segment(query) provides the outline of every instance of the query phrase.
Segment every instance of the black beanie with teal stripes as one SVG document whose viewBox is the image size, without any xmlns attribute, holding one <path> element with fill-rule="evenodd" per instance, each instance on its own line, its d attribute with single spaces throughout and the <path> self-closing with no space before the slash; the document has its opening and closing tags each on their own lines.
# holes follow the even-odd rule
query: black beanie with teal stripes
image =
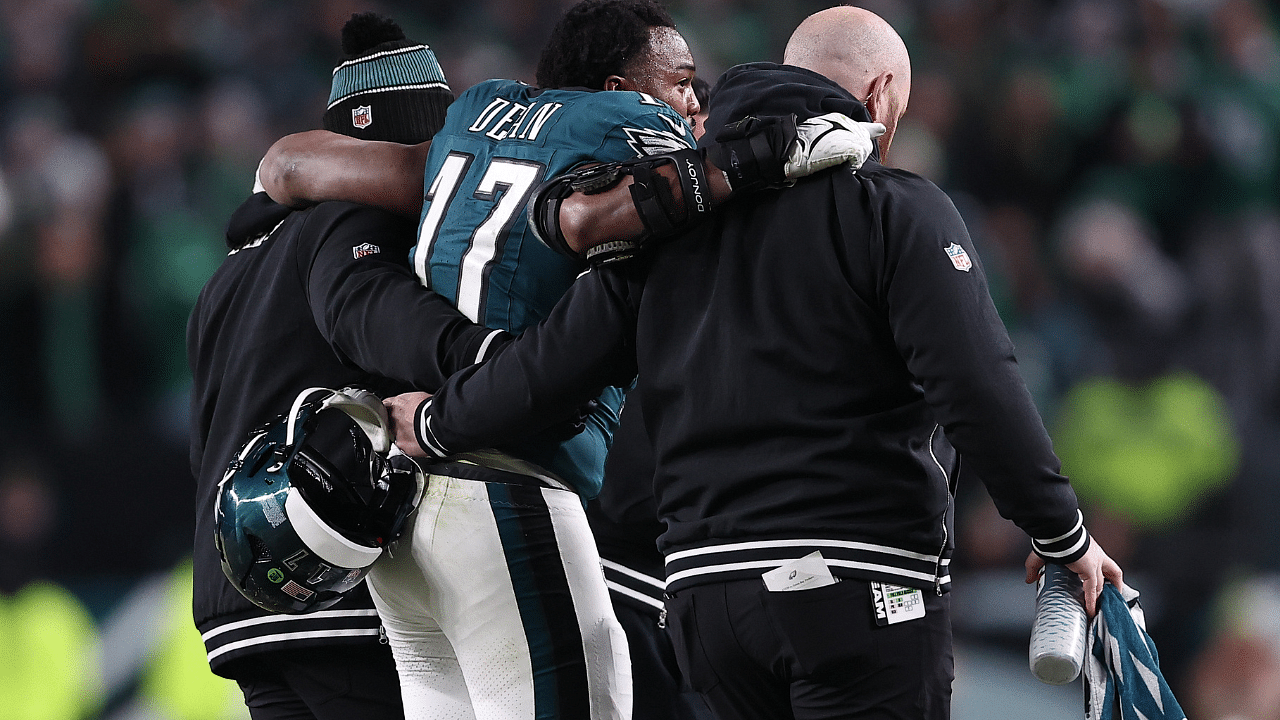
<svg viewBox="0 0 1280 720">
<path fill-rule="evenodd" d="M 427 45 L 408 40 L 394 20 L 373 13 L 355 14 L 344 26 L 342 36 L 344 58 L 334 70 L 330 100 L 322 122 L 326 130 L 362 139 L 414 144 L 429 140 L 443 124 L 447 108 L 454 98 L 435 55 Z"/>
</svg>

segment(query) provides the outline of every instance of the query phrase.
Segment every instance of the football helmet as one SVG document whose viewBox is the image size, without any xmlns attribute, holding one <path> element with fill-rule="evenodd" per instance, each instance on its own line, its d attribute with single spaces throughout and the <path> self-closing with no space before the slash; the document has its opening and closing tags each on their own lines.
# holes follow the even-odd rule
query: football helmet
<svg viewBox="0 0 1280 720">
<path fill-rule="evenodd" d="M 225 576 L 245 597 L 266 611 L 299 614 L 328 608 L 359 583 L 391 542 L 399 536 L 421 493 L 424 477 L 415 463 L 405 455 L 387 456 L 392 447 L 388 416 L 379 398 L 363 390 L 311 388 L 298 395 L 288 413 L 252 433 L 228 466 L 215 497 L 216 542 Z"/>
</svg>

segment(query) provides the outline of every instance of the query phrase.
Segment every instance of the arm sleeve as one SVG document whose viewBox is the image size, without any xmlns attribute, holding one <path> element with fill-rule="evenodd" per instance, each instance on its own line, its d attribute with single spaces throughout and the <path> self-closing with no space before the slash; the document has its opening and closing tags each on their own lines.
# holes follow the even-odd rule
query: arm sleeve
<svg viewBox="0 0 1280 720">
<path fill-rule="evenodd" d="M 1074 492 L 1063 474 L 1041 417 L 1018 370 L 1013 345 L 991 299 L 983 269 L 963 221 L 950 199 L 932 183 L 917 179 L 902 190 L 884 194 L 882 209 L 882 292 L 897 347 L 966 466 L 982 480 L 999 511 L 1033 538 L 1033 548 L 1049 561 L 1065 564 L 1083 555 L 1089 545 Z"/>
<path fill-rule="evenodd" d="M 440 457 L 459 452 L 511 442 L 532 435 L 565 418 L 608 386 L 626 386 L 636 374 L 634 339 L 636 311 L 642 286 L 638 267 L 594 269 L 578 279 L 544 321 L 498 351 L 491 360 L 458 373 L 418 410 L 416 428 L 419 444 L 430 453 Z"/>
<path fill-rule="evenodd" d="M 425 391 L 432 392 L 451 374 L 480 360 L 511 338 L 507 333 L 475 325 L 446 300 L 423 286 L 407 266 L 408 248 L 413 239 L 412 224 L 383 211 L 343 204 L 335 213 L 314 213 L 307 223 L 322 223 L 307 230 L 320 240 L 306 275 L 306 286 L 315 323 L 341 359 L 368 372 L 409 383 Z"/>
</svg>

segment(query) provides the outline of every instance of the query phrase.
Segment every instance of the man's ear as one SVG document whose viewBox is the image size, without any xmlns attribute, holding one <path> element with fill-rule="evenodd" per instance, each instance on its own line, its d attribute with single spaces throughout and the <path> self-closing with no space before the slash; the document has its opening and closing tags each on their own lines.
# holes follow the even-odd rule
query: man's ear
<svg viewBox="0 0 1280 720">
<path fill-rule="evenodd" d="M 869 86 L 865 103 L 868 112 L 873 122 L 879 122 L 888 126 L 888 115 L 891 111 L 888 100 L 887 89 L 893 78 L 892 72 L 886 71 L 873 78 Z"/>
<path fill-rule="evenodd" d="M 607 91 L 625 90 L 626 79 L 617 75 L 609 75 L 604 82 L 603 89 Z"/>
</svg>

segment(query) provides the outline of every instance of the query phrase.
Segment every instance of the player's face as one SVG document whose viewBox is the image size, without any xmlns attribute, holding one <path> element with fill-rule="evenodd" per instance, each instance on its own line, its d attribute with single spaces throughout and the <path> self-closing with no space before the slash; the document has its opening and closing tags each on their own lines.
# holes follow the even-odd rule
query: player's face
<svg viewBox="0 0 1280 720">
<path fill-rule="evenodd" d="M 647 52 L 630 65 L 627 78 L 620 78 L 617 84 L 618 89 L 633 90 L 645 93 L 665 102 L 681 114 L 691 119 L 701 110 L 691 85 L 697 70 L 685 39 L 673 28 L 655 27 L 650 29 L 650 44 Z"/>
<path fill-rule="evenodd" d="M 690 121 L 693 126 L 695 140 L 700 140 L 705 131 L 705 125 L 708 115 L 707 108 L 703 107 Z"/>
</svg>

